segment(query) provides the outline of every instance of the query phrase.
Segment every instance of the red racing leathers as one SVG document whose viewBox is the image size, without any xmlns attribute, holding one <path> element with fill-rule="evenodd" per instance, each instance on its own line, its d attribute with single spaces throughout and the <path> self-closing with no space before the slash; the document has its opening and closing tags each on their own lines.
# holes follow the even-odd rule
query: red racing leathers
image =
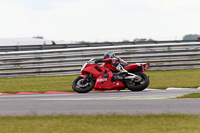
<svg viewBox="0 0 200 133">
<path fill-rule="evenodd" d="M 117 58 L 109 58 L 101 60 L 101 62 L 105 62 L 101 65 L 108 68 L 113 71 L 120 71 L 120 69 L 116 66 L 120 66 L 119 65 L 123 67 L 127 66 L 129 64 L 120 58 L 116 57 Z"/>
</svg>

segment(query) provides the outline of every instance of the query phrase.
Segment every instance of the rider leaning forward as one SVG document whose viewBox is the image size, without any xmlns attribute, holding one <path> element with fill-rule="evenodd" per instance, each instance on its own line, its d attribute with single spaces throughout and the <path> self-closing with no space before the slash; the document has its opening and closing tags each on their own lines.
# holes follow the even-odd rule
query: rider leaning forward
<svg viewBox="0 0 200 133">
<path fill-rule="evenodd" d="M 120 58 L 115 56 L 116 55 L 112 52 L 108 52 L 104 54 L 104 58 L 102 59 L 97 59 L 95 62 L 96 64 L 102 62 L 104 63 L 103 66 L 108 68 L 113 71 L 118 71 L 122 72 L 124 67 L 125 67 L 129 64 Z"/>
</svg>

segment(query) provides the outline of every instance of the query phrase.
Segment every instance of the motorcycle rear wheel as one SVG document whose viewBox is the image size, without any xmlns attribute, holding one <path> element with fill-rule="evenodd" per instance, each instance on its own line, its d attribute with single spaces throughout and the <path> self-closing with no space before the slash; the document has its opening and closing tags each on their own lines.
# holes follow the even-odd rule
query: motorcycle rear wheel
<svg viewBox="0 0 200 133">
<path fill-rule="evenodd" d="M 87 79 L 85 83 L 80 82 L 83 81 L 84 78 L 82 77 L 78 77 L 73 81 L 72 85 L 72 89 L 77 92 L 80 93 L 86 93 L 92 90 L 94 86 L 94 81 L 90 78 Z"/>
<path fill-rule="evenodd" d="M 136 72 L 133 74 L 135 74 L 140 78 L 138 80 L 132 81 L 130 80 L 125 82 L 127 88 L 132 91 L 141 91 L 147 88 L 150 82 L 149 77 L 145 74 L 141 72 Z"/>
</svg>

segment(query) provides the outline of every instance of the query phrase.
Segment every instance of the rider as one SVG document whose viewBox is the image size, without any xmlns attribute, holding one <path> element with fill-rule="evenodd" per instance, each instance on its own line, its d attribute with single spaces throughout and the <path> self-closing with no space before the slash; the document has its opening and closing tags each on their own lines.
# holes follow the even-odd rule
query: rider
<svg viewBox="0 0 200 133">
<path fill-rule="evenodd" d="M 125 72 L 123 68 L 127 66 L 129 64 L 120 58 L 115 56 L 116 55 L 112 52 L 107 52 L 104 54 L 104 58 L 102 59 L 96 60 L 95 63 L 104 62 L 104 64 L 102 66 L 106 67 L 113 71 L 116 71 Z"/>
</svg>

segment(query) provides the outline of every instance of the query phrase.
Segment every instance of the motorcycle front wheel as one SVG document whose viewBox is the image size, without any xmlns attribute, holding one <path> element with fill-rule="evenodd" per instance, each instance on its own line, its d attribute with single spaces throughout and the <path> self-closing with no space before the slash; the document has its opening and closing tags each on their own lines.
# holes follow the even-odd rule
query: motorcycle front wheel
<svg viewBox="0 0 200 133">
<path fill-rule="evenodd" d="M 147 88 L 150 82 L 149 79 L 149 77 L 145 74 L 141 72 L 135 72 L 137 73 L 133 73 L 135 74 L 139 77 L 137 78 L 139 79 L 129 80 L 125 82 L 127 88 L 132 91 L 141 91 Z"/>
<path fill-rule="evenodd" d="M 82 77 L 78 77 L 73 81 L 72 85 L 72 89 L 77 92 L 80 93 L 86 93 L 92 90 L 94 86 L 94 81 L 90 78 L 89 78 L 84 82 L 83 83 L 84 78 Z"/>
</svg>

